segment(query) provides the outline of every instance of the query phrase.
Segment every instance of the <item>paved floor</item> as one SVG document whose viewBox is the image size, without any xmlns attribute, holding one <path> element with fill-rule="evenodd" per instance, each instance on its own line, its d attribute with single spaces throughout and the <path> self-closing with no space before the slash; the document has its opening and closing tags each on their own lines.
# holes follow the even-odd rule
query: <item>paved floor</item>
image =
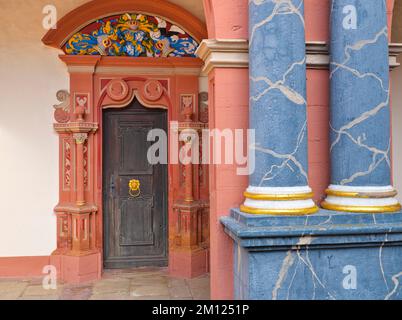
<svg viewBox="0 0 402 320">
<path fill-rule="evenodd" d="M 16 300 L 14 299 L 30 300 L 136 300 L 208 300 L 210 296 L 209 289 L 209 276 L 203 276 L 193 279 L 188 280 L 169 277 L 166 269 L 154 268 L 139 268 L 141 269 L 118 270 L 109 270 L 105 271 L 101 280 L 89 283 L 78 285 L 59 284 L 56 289 L 45 290 L 42 285 L 42 278 L 12 280 L 10 279 L 0 280 L 0 300 Z"/>
</svg>

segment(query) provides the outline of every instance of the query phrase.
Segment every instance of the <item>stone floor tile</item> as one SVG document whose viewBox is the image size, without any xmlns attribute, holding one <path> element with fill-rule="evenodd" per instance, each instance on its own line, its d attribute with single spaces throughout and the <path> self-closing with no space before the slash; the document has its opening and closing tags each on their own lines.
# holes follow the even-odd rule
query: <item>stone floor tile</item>
<svg viewBox="0 0 402 320">
<path fill-rule="evenodd" d="M 62 300 L 87 300 L 91 297 L 92 293 L 92 286 L 84 285 L 80 285 L 82 286 L 73 286 L 65 287 L 60 296 L 61 301 Z"/>
<path fill-rule="evenodd" d="M 132 297 L 127 293 L 102 293 L 98 294 L 95 294 L 91 296 L 90 296 L 89 300 L 132 300 Z"/>
<path fill-rule="evenodd" d="M 132 300 L 169 300 L 172 298 L 169 296 L 142 296 L 138 297 L 132 297 Z"/>
<path fill-rule="evenodd" d="M 169 290 L 167 286 L 163 286 L 156 284 L 152 285 L 132 286 L 130 292 L 130 293 L 132 297 L 151 296 L 169 296 Z"/>
<path fill-rule="evenodd" d="M 47 296 L 24 296 L 17 299 L 18 300 L 42 300 L 40 301 L 47 300 L 60 300 L 60 297 L 57 295 L 51 295 Z"/>
<path fill-rule="evenodd" d="M 0 300 L 12 300 L 16 299 L 21 296 L 28 285 L 29 283 L 25 281 L 20 281 L 16 280 L 10 281 L 6 281 L 2 280 L 1 282 L 0 280 Z"/>
<path fill-rule="evenodd" d="M 186 286 L 184 287 L 175 287 L 169 288 L 169 291 L 170 295 L 173 299 L 178 298 L 192 298 L 192 294 L 190 289 Z"/>
<path fill-rule="evenodd" d="M 188 280 L 169 277 L 167 268 L 139 268 L 141 269 L 113 270 L 106 270 L 103 275 L 101 280 L 82 284 L 59 284 L 56 290 L 47 290 L 42 287 L 42 278 L 24 279 L 12 279 L 0 280 L 0 299 L 43 300 L 131 300 L 174 300 L 209 299 L 210 295 L 209 290 L 209 276 L 205 276 Z"/>
<path fill-rule="evenodd" d="M 191 293 L 194 299 L 197 300 L 209 300 L 210 298 L 210 289 L 208 288 L 204 288 L 198 287 L 200 288 L 190 288 Z"/>
<path fill-rule="evenodd" d="M 44 289 L 42 285 L 29 285 L 25 290 L 23 293 L 22 297 L 27 297 L 25 298 L 32 297 L 42 297 L 46 300 L 46 297 L 54 296 L 58 296 L 62 292 L 62 288 L 59 284 L 56 289 Z"/>
<path fill-rule="evenodd" d="M 130 278 L 132 287 L 133 286 L 150 285 L 158 284 L 159 285 L 168 286 L 168 279 L 167 277 L 159 276 L 145 276 L 143 277 L 136 277 Z"/>
<path fill-rule="evenodd" d="M 192 279 L 188 279 L 186 280 L 189 286 L 193 288 L 199 288 L 199 287 L 203 288 L 208 287 L 210 286 L 209 281 L 209 276 L 203 276 L 195 278 Z"/>
<path fill-rule="evenodd" d="M 187 283 L 185 279 L 173 278 L 168 278 L 168 286 L 169 288 L 174 287 L 179 287 L 186 286 L 187 288 Z"/>
<path fill-rule="evenodd" d="M 103 279 L 94 283 L 93 288 L 93 292 L 94 294 L 103 293 L 128 293 L 129 291 L 130 285 L 130 281 L 131 280 L 118 278 L 119 279 Z"/>
</svg>

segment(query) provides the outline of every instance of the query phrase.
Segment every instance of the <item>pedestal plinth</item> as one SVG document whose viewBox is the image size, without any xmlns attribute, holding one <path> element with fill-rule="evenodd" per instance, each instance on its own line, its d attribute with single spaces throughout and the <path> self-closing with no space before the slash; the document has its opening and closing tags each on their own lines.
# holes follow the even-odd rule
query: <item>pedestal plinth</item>
<svg viewBox="0 0 402 320">
<path fill-rule="evenodd" d="M 393 300 L 402 299 L 402 235 L 402 212 L 391 214 L 370 214 L 348 213 L 323 210 L 312 216 L 296 217 L 287 216 L 273 217 L 249 215 L 234 209 L 229 217 L 224 217 L 220 220 L 225 227 L 225 231 L 234 241 L 234 279 L 236 299 L 299 300 L 330 300 L 334 299 L 345 300 L 378 300 L 382 299 Z"/>
</svg>

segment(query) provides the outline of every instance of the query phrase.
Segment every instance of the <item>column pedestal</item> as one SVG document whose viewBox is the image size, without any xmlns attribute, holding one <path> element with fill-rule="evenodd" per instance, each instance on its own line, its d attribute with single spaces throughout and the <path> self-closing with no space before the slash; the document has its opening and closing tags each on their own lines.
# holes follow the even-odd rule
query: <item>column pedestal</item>
<svg viewBox="0 0 402 320">
<path fill-rule="evenodd" d="M 101 258 L 101 253 L 98 251 L 93 251 L 91 252 L 87 252 L 84 254 L 78 255 L 74 255 L 71 253 L 61 254 L 57 253 L 53 253 L 50 257 L 50 264 L 55 266 L 57 270 L 58 274 L 58 278 L 64 282 L 71 283 L 76 283 L 76 284 L 99 279 L 101 278 L 101 270 L 100 266 L 102 265 Z"/>
<path fill-rule="evenodd" d="M 225 231 L 234 241 L 234 277 L 235 299 L 294 300 L 402 300 L 402 288 L 399 284 L 402 280 L 402 213 L 388 214 L 365 214 L 336 212 L 323 210 L 311 216 L 303 217 L 260 217 L 243 213 L 238 210 L 232 210 L 230 217 L 221 218 Z"/>
</svg>

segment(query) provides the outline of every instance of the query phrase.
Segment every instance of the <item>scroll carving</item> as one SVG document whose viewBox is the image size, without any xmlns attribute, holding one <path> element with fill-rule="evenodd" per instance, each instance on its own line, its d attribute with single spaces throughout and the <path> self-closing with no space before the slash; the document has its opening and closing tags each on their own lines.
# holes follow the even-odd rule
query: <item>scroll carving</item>
<svg viewBox="0 0 402 320">
<path fill-rule="evenodd" d="M 60 104 L 52 106 L 55 108 L 54 117 L 55 121 L 59 123 L 65 123 L 69 122 L 70 118 L 70 95 L 68 91 L 64 90 L 59 90 L 56 95 L 57 99 L 60 103 Z"/>
</svg>

